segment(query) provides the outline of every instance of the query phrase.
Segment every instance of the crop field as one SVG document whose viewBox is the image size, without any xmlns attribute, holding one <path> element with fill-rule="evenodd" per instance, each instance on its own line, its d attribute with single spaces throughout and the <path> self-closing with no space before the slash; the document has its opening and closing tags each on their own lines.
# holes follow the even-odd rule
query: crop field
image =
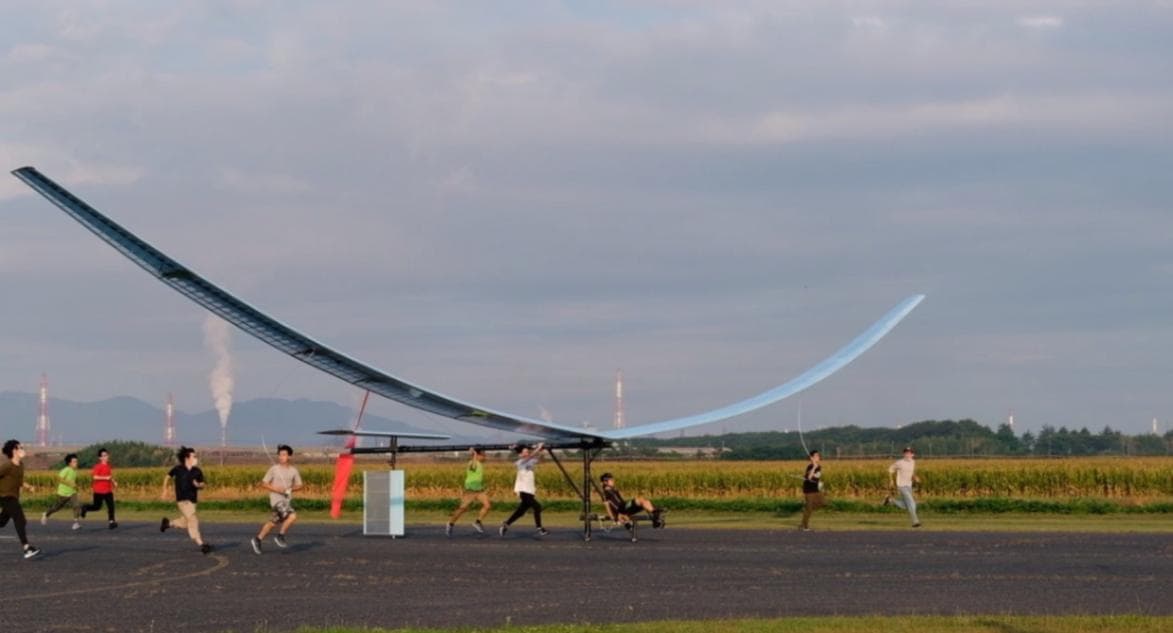
<svg viewBox="0 0 1173 633">
<path fill-rule="evenodd" d="M 1154 504 L 1165 512 L 1173 503 L 1173 457 L 1115 458 L 918 460 L 919 493 L 927 498 L 963 504 L 988 499 L 1035 501 L 1043 504 L 1079 499 L 1086 502 L 1130 506 Z M 629 496 L 641 494 L 660 499 L 710 501 L 714 504 L 744 502 L 739 509 L 766 509 L 772 501 L 801 499 L 801 476 L 806 462 L 635 461 L 609 462 L 601 459 L 594 464 L 594 473 L 614 472 L 620 488 Z M 845 503 L 882 498 L 888 491 L 887 462 L 872 460 L 823 461 L 824 480 L 828 497 Z M 417 502 L 445 502 L 459 496 L 463 479 L 463 461 L 423 462 L 409 461 L 400 465 L 407 473 L 408 498 Z M 200 497 L 209 500 L 234 500 L 261 496 L 257 486 L 268 465 L 223 466 L 202 465 L 210 486 Z M 115 469 L 120 500 L 158 499 L 166 469 L 160 468 Z M 328 498 L 333 476 L 332 466 L 323 464 L 299 465 L 306 487 L 299 496 L 303 499 Z M 575 494 L 555 465 L 546 462 L 538 468 L 537 479 L 543 500 L 572 500 Z M 511 500 L 514 470 L 510 461 L 492 460 L 487 463 L 486 482 L 494 499 Z M 350 479 L 350 499 L 359 499 L 363 470 L 384 469 L 386 463 L 359 461 Z M 55 479 L 52 471 L 29 472 L 28 481 L 46 493 Z M 78 476 L 83 490 L 89 489 L 88 470 Z M 582 480 L 571 462 L 564 461 L 577 483 Z"/>
</svg>

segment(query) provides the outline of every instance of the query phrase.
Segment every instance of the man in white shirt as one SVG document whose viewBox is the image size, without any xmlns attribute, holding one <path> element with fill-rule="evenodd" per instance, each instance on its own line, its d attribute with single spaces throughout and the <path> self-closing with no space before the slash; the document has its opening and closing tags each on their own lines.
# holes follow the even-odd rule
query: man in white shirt
<svg viewBox="0 0 1173 633">
<path fill-rule="evenodd" d="M 912 488 L 914 484 L 919 483 L 919 479 L 915 474 L 914 450 L 910 447 L 905 447 L 903 451 L 903 457 L 892 464 L 888 469 L 891 479 L 892 487 L 899 493 L 899 498 L 894 498 L 890 495 L 885 498 L 884 505 L 892 505 L 907 510 L 914 528 L 921 527 L 917 514 L 915 501 Z"/>
<path fill-rule="evenodd" d="M 516 510 L 499 528 L 499 535 L 504 536 L 513 522 L 520 518 L 529 510 L 533 510 L 535 524 L 539 535 L 545 535 L 549 532 L 542 526 L 541 519 L 542 506 L 536 499 L 536 486 L 534 468 L 539 461 L 544 444 L 540 443 L 534 448 L 523 445 L 516 447 L 519 457 L 515 464 L 517 471 L 515 480 L 514 491 L 518 494 L 520 502 Z"/>
<path fill-rule="evenodd" d="M 255 554 L 262 554 L 262 543 L 273 528 L 280 526 L 279 533 L 273 537 L 277 547 L 284 548 L 288 546 L 285 538 L 290 528 L 298 518 L 291 501 L 292 493 L 301 489 L 303 485 L 298 469 L 290 463 L 293 450 L 290 446 L 282 444 L 278 446 L 278 463 L 272 465 L 263 478 L 260 486 L 269 492 L 271 515 L 268 521 L 262 525 L 257 535 L 249 541 Z"/>
</svg>

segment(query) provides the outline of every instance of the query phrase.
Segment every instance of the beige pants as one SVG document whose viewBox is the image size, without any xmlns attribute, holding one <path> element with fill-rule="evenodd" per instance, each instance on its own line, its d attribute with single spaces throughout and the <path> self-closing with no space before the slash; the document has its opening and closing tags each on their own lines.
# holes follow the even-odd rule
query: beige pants
<svg viewBox="0 0 1173 633">
<path fill-rule="evenodd" d="M 179 501 L 177 505 L 182 517 L 170 521 L 170 527 L 179 529 L 186 528 L 191 539 L 198 544 L 202 544 L 202 538 L 199 531 L 199 521 L 196 515 L 196 504 L 190 501 Z"/>
</svg>

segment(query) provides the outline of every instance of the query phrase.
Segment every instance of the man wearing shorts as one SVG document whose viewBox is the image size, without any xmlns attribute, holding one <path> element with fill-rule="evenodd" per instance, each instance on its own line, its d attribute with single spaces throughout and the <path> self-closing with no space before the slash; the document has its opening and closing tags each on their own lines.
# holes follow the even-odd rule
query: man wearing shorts
<svg viewBox="0 0 1173 633">
<path fill-rule="evenodd" d="M 638 496 L 630 501 L 625 501 L 615 485 L 615 477 L 610 473 L 604 473 L 600 478 L 603 487 L 602 491 L 608 515 L 615 521 L 624 525 L 629 531 L 634 528 L 631 517 L 643 511 L 647 512 L 652 518 L 652 525 L 654 529 L 662 528 L 665 524 L 661 516 L 661 511 L 655 508 L 654 504 L 648 499 Z"/>
<path fill-rule="evenodd" d="M 60 470 L 57 475 L 58 481 L 57 498 L 51 506 L 41 516 L 41 525 L 47 525 L 48 517 L 67 506 L 71 506 L 73 513 L 73 522 L 72 529 L 77 531 L 81 527 L 79 521 L 81 506 L 78 499 L 77 480 L 77 474 L 78 458 L 76 454 L 70 453 L 65 456 L 65 467 Z"/>
<path fill-rule="evenodd" d="M 179 464 L 169 471 L 163 482 L 162 498 L 167 499 L 167 488 L 169 481 L 174 481 L 176 502 L 181 516 L 175 519 L 162 518 L 159 531 L 164 532 L 171 528 L 186 529 L 191 539 L 198 545 L 201 552 L 206 555 L 211 551 L 212 547 L 203 540 L 199 530 L 199 521 L 195 511 L 198 501 L 198 491 L 206 486 L 202 471 L 198 466 L 198 457 L 194 448 L 182 447 L 176 454 Z"/>
<path fill-rule="evenodd" d="M 279 533 L 274 536 L 274 543 L 281 548 L 287 547 L 285 536 L 298 517 L 291 504 L 292 493 L 303 488 L 303 483 L 297 468 L 289 463 L 293 452 L 289 445 L 278 445 L 278 463 L 271 466 L 261 482 L 261 487 L 269 491 L 271 511 L 270 519 L 262 525 L 258 534 L 249 541 L 255 554 L 262 554 L 262 543 L 274 527 L 280 525 Z"/>
<path fill-rule="evenodd" d="M 485 458 L 484 449 L 476 447 L 469 448 L 470 458 L 465 471 L 465 478 L 463 492 L 460 504 L 448 521 L 446 527 L 446 536 L 451 536 L 455 523 L 471 505 L 475 501 L 482 505 L 473 526 L 478 534 L 485 534 L 482 522 L 489 512 L 491 507 L 489 498 L 484 488 L 484 469 L 483 462 Z"/>
</svg>

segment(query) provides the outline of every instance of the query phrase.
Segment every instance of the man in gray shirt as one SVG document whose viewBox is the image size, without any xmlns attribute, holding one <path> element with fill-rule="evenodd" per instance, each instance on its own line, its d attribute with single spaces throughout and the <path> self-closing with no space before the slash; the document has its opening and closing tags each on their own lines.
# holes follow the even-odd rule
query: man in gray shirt
<svg viewBox="0 0 1173 633">
<path fill-rule="evenodd" d="M 289 445 L 278 445 L 278 462 L 268 470 L 261 483 L 261 487 L 269 491 L 271 518 L 262 525 L 257 536 L 251 539 L 250 544 L 254 552 L 259 555 L 262 551 L 262 542 L 275 526 L 280 525 L 279 533 L 273 539 L 277 546 L 283 548 L 287 547 L 285 536 L 297 517 L 291 503 L 291 496 L 294 491 L 300 490 L 304 485 L 297 469 L 289 463 L 293 452 Z"/>
<path fill-rule="evenodd" d="M 888 469 L 891 479 L 892 487 L 897 491 L 899 498 L 887 496 L 884 501 L 884 505 L 892 505 L 907 510 L 914 528 L 920 527 L 916 502 L 913 496 L 913 484 L 919 483 L 919 479 L 915 474 L 914 450 L 910 447 L 904 447 L 903 452 L 903 457 L 892 464 Z"/>
</svg>

